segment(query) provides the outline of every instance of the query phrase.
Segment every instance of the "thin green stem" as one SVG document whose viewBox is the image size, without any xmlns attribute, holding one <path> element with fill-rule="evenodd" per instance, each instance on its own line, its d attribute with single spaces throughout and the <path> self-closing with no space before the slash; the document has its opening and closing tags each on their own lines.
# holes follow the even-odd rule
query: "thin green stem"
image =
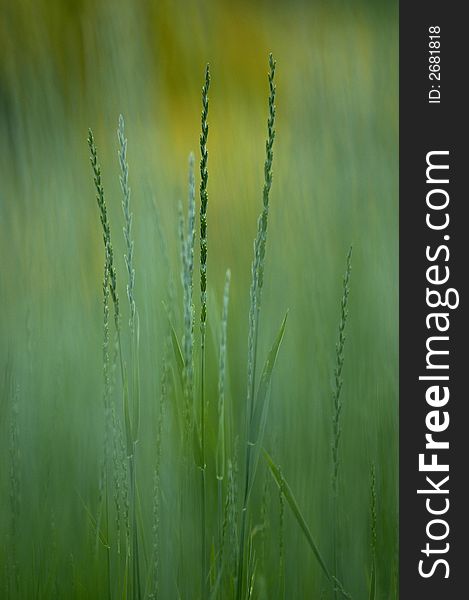
<svg viewBox="0 0 469 600">
<path fill-rule="evenodd" d="M 218 524 L 218 572 L 221 573 L 222 563 L 223 535 L 224 518 L 223 515 L 223 479 L 217 479 L 217 502 Z"/>
<path fill-rule="evenodd" d="M 231 273 L 229 268 L 226 273 L 223 302 L 219 355 L 218 403 L 218 433 L 216 453 L 216 471 L 218 503 L 218 541 L 219 545 L 218 560 L 218 566 L 219 574 L 221 574 L 222 566 L 223 532 L 224 515 L 223 514 L 223 483 L 224 479 L 226 454 L 225 449 L 225 388 L 226 366 L 227 338 L 227 328 L 229 297 L 229 293 L 231 277 Z"/>
<path fill-rule="evenodd" d="M 107 545 L 106 549 L 107 565 L 107 576 L 108 600 L 112 600 L 111 577 L 111 550 L 109 536 L 109 519 L 108 482 L 108 474 L 106 470 L 106 499 L 105 503 L 106 511 L 106 531 Z"/>
<path fill-rule="evenodd" d="M 140 562 L 139 559 L 138 533 L 137 524 L 137 498 L 136 487 L 137 483 L 136 476 L 136 471 L 135 454 L 132 454 L 129 458 L 129 465 L 131 489 L 132 522 L 132 581 L 131 585 L 132 593 L 132 599 L 141 600 Z"/>
<path fill-rule="evenodd" d="M 202 340 L 201 373 L 201 433 L 201 458 L 202 462 L 201 469 L 201 529 L 202 533 L 201 540 L 202 578 L 202 599 L 207 595 L 207 580 L 206 557 L 206 469 L 205 446 L 205 331 L 203 331 Z"/>
<path fill-rule="evenodd" d="M 210 84 L 210 72 L 208 64 L 205 73 L 205 81 L 202 91 L 202 103 L 200 149 L 201 153 L 200 168 L 200 198 L 201 202 L 200 209 L 200 280 L 201 302 L 201 382 L 200 415 L 201 464 L 201 556 L 202 580 L 201 584 L 202 598 L 208 597 L 206 558 L 206 466 L 205 443 L 205 409 L 206 333 L 207 311 L 207 213 L 208 195 L 207 191 L 208 177 L 208 172 L 207 168 L 208 160 L 207 142 L 208 136 L 208 113 L 209 105 L 208 92 Z"/>
<path fill-rule="evenodd" d="M 339 542 L 338 531 L 339 509 L 339 476 L 340 458 L 339 453 L 341 433 L 341 425 L 342 403 L 341 393 L 343 384 L 342 374 L 344 361 L 345 333 L 348 315 L 348 304 L 350 289 L 352 247 L 350 247 L 347 257 L 346 269 L 343 281 L 343 293 L 340 304 L 341 311 L 338 334 L 338 340 L 336 346 L 336 364 L 334 370 L 333 413 L 332 431 L 333 435 L 332 452 L 333 471 L 332 478 L 332 500 L 333 522 L 332 526 L 333 530 L 333 557 L 334 577 L 339 580 L 338 549 Z M 338 590 L 334 589 L 334 596 L 336 600 L 338 597 Z"/>
<path fill-rule="evenodd" d="M 245 465 L 244 497 L 242 507 L 238 570 L 236 589 L 237 589 L 237 599 L 241 600 L 243 596 L 244 580 L 244 562 L 249 492 L 251 485 L 251 447 L 249 437 L 250 426 L 254 415 L 259 324 L 262 292 L 264 276 L 264 268 L 267 234 L 270 194 L 272 179 L 273 147 L 275 136 L 275 100 L 276 90 L 274 82 L 276 63 L 271 53 L 269 59 L 269 71 L 268 75 L 269 89 L 266 153 L 264 167 L 263 205 L 261 214 L 258 220 L 257 234 L 254 244 L 254 257 L 252 265 L 252 279 L 250 293 L 249 328 L 248 343 L 248 373 L 246 419 L 246 442 Z"/>
</svg>

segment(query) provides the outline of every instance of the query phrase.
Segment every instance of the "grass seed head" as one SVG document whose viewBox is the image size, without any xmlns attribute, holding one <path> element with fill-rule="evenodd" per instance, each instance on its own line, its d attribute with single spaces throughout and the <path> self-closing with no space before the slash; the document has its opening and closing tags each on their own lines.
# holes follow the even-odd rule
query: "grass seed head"
<svg viewBox="0 0 469 600">
<path fill-rule="evenodd" d="M 200 257 L 201 293 L 201 326 L 204 330 L 206 325 L 207 311 L 206 307 L 207 299 L 207 214 L 208 194 L 207 190 L 208 182 L 208 172 L 207 168 L 208 162 L 208 155 L 207 144 L 209 127 L 208 124 L 208 117 L 209 101 L 208 94 L 210 83 L 210 74 L 209 65 L 207 65 L 205 73 L 205 82 L 202 91 L 202 106 L 201 123 L 200 146 L 201 155 L 200 166 L 200 175 L 201 179 L 200 184 Z"/>
</svg>

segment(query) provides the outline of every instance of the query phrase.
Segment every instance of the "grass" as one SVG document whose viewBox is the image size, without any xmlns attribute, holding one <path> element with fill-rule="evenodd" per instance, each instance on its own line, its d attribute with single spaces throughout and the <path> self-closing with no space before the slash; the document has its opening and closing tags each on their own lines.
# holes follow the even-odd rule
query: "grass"
<svg viewBox="0 0 469 600">
<path fill-rule="evenodd" d="M 341 415 L 343 407 L 342 403 L 341 394 L 343 383 L 342 375 L 344 363 L 346 328 L 348 316 L 348 306 L 350 290 L 350 283 L 352 260 L 352 248 L 351 246 L 347 256 L 346 270 L 343 280 L 343 293 L 340 304 L 340 318 L 338 334 L 338 340 L 336 344 L 336 364 L 334 370 L 333 407 L 332 432 L 332 462 L 333 466 L 332 479 L 333 530 L 333 556 L 334 574 L 335 578 L 340 579 L 338 560 L 339 548 L 339 534 L 338 530 L 339 512 L 339 478 L 340 456 L 339 451 L 341 432 Z"/>
<path fill-rule="evenodd" d="M 274 82 L 275 62 L 271 53 L 269 59 L 269 103 L 268 134 L 266 144 L 266 156 L 264 166 L 264 179 L 262 212 L 258 220 L 257 233 L 254 243 L 254 256 L 251 269 L 252 278 L 250 290 L 250 296 L 247 370 L 248 374 L 246 405 L 246 446 L 244 494 L 241 512 L 241 523 L 238 572 L 236 582 L 238 600 L 242 598 L 247 585 L 245 578 L 245 543 L 248 518 L 249 498 L 255 475 L 256 455 L 253 459 L 253 448 L 262 444 L 259 428 L 261 424 L 260 418 L 254 418 L 257 411 L 262 415 L 266 393 L 263 398 L 255 399 L 259 327 L 264 271 L 265 255 L 269 208 L 269 198 L 272 179 L 273 145 L 275 137 L 275 87 Z"/>
<path fill-rule="evenodd" d="M 208 152 L 207 148 L 208 130 L 208 93 L 210 82 L 210 75 L 209 66 L 207 65 L 205 75 L 205 81 L 202 91 L 202 105 L 200 147 L 201 156 L 200 163 L 200 276 L 201 310 L 200 327 L 201 335 L 200 339 L 201 347 L 200 374 L 200 415 L 201 479 L 201 575 L 202 579 L 201 590 L 201 596 L 205 598 L 208 594 L 208 580 L 206 564 L 206 505 L 207 501 L 206 494 L 206 448 L 205 444 L 206 422 L 205 412 L 206 408 L 206 337 L 207 315 L 207 215 L 208 195 L 207 191 L 208 177 Z"/>
<path fill-rule="evenodd" d="M 344 3 L 263 7 L 209 2 L 203 15 L 191 1 L 183 8 L 138 3 L 118 11 L 105 0 L 69 8 L 39 2 L 44 18 L 30 19 L 30 0 L 20 0 L 10 29 L 27 41 L 21 53 L 11 51 L 12 37 L 3 36 L 10 62 L 0 59 L 1 248 L 2 252 L 0 354 L 4 372 L 0 406 L 0 533 L 1 598 L 304 598 L 397 598 L 397 20 L 394 9 L 359 3 L 353 11 Z M 187 159 L 199 136 L 200 87 L 210 60 L 210 111 L 202 128 L 202 177 L 195 171 L 195 157 Z M 353 241 L 352 289 L 344 307 L 343 262 Z M 338 322 L 347 310 L 346 341 L 335 348 Z M 83 137 L 90 124 L 91 174 Z M 265 64 L 270 44 L 278 61 L 274 83 L 273 62 Z M 205 197 L 195 192 L 210 170 Z M 335 471 L 338 511 L 334 514 L 332 477 Z M 198 294 L 199 275 L 197 265 L 207 277 Z M 200 216 L 209 224 L 200 236 Z"/>
</svg>

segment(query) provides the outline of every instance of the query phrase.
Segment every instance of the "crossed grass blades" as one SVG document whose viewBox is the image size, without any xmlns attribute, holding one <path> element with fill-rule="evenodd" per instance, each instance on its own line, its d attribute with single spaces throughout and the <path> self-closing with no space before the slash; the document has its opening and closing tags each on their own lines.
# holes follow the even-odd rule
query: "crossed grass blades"
<svg viewBox="0 0 469 600">
<path fill-rule="evenodd" d="M 173 597 L 210 600 L 289 597 L 284 575 L 286 556 L 284 530 L 288 525 L 297 527 L 324 576 L 326 598 L 352 598 L 341 578 L 341 548 L 338 521 L 340 510 L 340 453 L 343 371 L 351 271 L 351 249 L 348 253 L 341 302 L 331 413 L 332 481 L 330 496 L 334 508 L 331 525 L 332 557 L 322 552 L 284 474 L 274 458 L 263 449 L 264 433 L 268 424 L 271 381 L 286 330 L 286 314 L 265 358 L 259 350 L 265 263 L 273 170 L 275 131 L 275 61 L 270 54 L 268 79 L 269 91 L 262 202 L 253 249 L 249 298 L 247 356 L 247 382 L 243 415 L 235 419 L 228 392 L 229 312 L 232 283 L 230 269 L 226 270 L 220 316 L 210 310 L 207 293 L 209 258 L 209 221 L 209 101 L 210 71 L 207 65 L 203 87 L 200 144 L 199 231 L 200 299 L 195 301 L 194 276 L 197 207 L 194 155 L 189 155 L 187 212 L 179 208 L 180 275 L 183 303 L 178 307 L 171 284 L 167 286 L 166 321 L 162 327 L 160 376 L 153 472 L 145 473 L 139 460 L 141 385 L 140 363 L 139 314 L 135 298 L 137 258 L 134 251 L 130 179 L 124 118 L 119 116 L 117 134 L 125 256 L 125 271 L 128 320 L 123 319 L 113 241 L 96 141 L 90 129 L 88 144 L 104 247 L 102 291 L 103 321 L 102 364 L 102 398 L 105 422 L 99 473 L 96 478 L 98 505 L 90 506 L 82 499 L 83 517 L 94 533 L 94 558 L 105 553 L 104 569 L 100 573 L 107 600 L 122 598 L 136 600 L 165 598 L 161 581 L 167 560 L 178 562 L 177 579 L 172 583 Z M 17 388 L 12 367 L 5 370 L 4 390 L 9 412 L 11 548 L 6 571 L 8 597 L 21 598 L 21 566 L 17 556 L 16 536 L 21 510 L 21 494 Z M 370 531 L 365 535 L 370 541 L 372 559 L 368 571 L 369 599 L 376 598 L 377 509 L 379 505 L 374 464 L 370 476 Z M 168 507 L 165 494 L 164 463 L 170 460 L 179 490 L 178 503 Z M 269 506 L 272 499 L 271 482 L 278 487 L 279 539 L 267 535 Z M 175 523 L 177 551 L 170 558 L 161 552 L 164 521 Z M 261 573 L 268 555 L 276 554 L 279 571 L 278 583 L 267 590 Z M 151 528 L 145 527 L 141 493 L 144 480 L 152 477 Z M 173 427 L 168 422 L 174 423 L 176 457 L 164 454 L 163 430 Z M 215 346 L 216 368 L 207 370 L 210 323 L 218 334 Z M 200 579 L 194 582 L 187 564 L 197 556 Z M 284 511 L 288 506 L 293 521 L 288 521 Z M 48 584 L 41 582 L 37 589 L 48 590 Z M 208 379 L 212 372 L 218 373 L 214 383 Z M 182 324 L 182 334 L 178 333 L 178 322 Z M 262 487 L 259 474 L 265 475 Z"/>
</svg>

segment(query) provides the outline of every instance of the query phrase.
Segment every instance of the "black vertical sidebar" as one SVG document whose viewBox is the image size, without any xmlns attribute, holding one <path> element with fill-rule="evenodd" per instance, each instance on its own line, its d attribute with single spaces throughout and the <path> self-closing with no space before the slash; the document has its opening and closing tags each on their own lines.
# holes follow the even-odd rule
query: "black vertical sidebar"
<svg viewBox="0 0 469 600">
<path fill-rule="evenodd" d="M 463 15 L 464 3 L 429 0 L 425 2 L 400 2 L 400 375 L 400 597 L 404 600 L 460 599 L 469 597 L 468 575 L 469 513 L 468 482 L 469 472 L 469 396 L 464 377 L 469 374 L 467 311 L 467 281 L 469 277 L 469 160 L 466 89 L 469 76 L 469 24 Z M 427 288 L 439 291 L 444 299 L 447 290 L 452 287 L 459 292 L 459 306 L 453 309 L 442 306 L 432 308 L 427 305 Z M 430 406 L 425 399 L 427 389 L 438 384 L 449 388 L 450 398 L 446 405 Z M 426 183 L 427 153 L 437 151 L 450 153 L 431 155 L 433 164 L 448 165 L 449 170 L 429 170 L 430 179 L 449 179 L 449 183 Z M 423 453 L 427 464 L 435 453 L 438 465 L 449 465 L 449 471 L 420 472 L 418 455 Z M 434 441 L 449 442 L 449 448 L 434 450 L 424 448 L 430 432 Z M 430 336 L 448 336 L 448 340 L 430 340 L 430 348 L 450 352 L 428 357 L 426 345 Z M 445 209 L 429 209 L 426 196 L 432 189 L 439 190 L 430 194 L 430 203 L 444 205 L 448 194 L 449 202 Z M 440 281 L 450 272 L 447 283 L 429 284 L 426 270 L 435 264 L 439 267 L 429 272 L 430 278 Z M 443 313 L 438 322 L 441 328 L 450 323 L 447 332 L 438 332 L 435 318 L 426 319 L 432 313 Z M 436 433 L 428 429 L 428 423 L 434 428 L 444 426 L 445 411 L 450 419 L 448 428 Z M 433 230 L 426 224 L 427 212 L 431 223 L 442 227 L 448 214 L 449 222 L 446 228 Z M 448 376 L 449 380 L 419 380 L 419 376 Z M 416 490 L 429 490 L 434 493 L 420 494 Z M 457 296 L 449 293 L 451 305 Z M 436 367 L 428 369 L 427 358 Z M 430 300 L 438 304 L 435 293 Z M 427 415 L 436 409 L 438 414 Z"/>
</svg>

